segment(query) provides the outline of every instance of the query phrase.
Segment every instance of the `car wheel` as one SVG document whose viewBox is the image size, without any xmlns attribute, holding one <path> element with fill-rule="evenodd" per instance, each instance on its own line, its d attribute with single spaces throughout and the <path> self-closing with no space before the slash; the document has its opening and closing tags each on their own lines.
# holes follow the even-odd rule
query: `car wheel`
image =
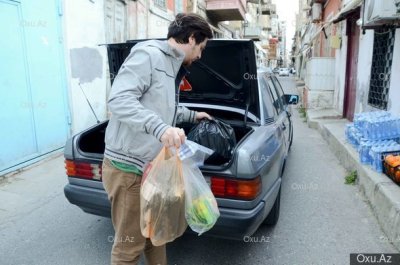
<svg viewBox="0 0 400 265">
<path fill-rule="evenodd" d="M 278 195 L 272 208 L 265 220 L 263 222 L 264 225 L 267 225 L 272 226 L 277 224 L 279 218 L 280 210 L 280 195 L 281 189 L 279 189 Z"/>
</svg>

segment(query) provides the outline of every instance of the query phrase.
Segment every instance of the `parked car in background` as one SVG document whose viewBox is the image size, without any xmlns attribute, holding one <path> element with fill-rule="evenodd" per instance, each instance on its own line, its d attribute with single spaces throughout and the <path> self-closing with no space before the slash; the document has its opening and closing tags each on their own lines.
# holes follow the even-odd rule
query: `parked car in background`
<svg viewBox="0 0 400 265">
<path fill-rule="evenodd" d="M 296 74 L 296 72 L 295 68 L 291 67 L 293 68 L 290 68 L 290 73 L 292 74 Z"/>
<path fill-rule="evenodd" d="M 277 78 L 264 69 L 257 69 L 255 54 L 248 52 L 254 50 L 254 43 L 250 40 L 209 40 L 200 60 L 193 63 L 190 69 L 190 73 L 186 78 L 192 87 L 192 91 L 181 91 L 179 104 L 193 110 L 205 111 L 231 125 L 234 130 L 237 143 L 230 159 L 214 161 L 207 160 L 205 165 L 200 168 L 205 178 L 216 198 L 221 216 L 214 227 L 204 234 L 219 237 L 242 240 L 244 236 L 250 236 L 263 224 L 274 225 L 279 221 L 282 175 L 293 138 L 293 128 L 288 104 L 297 104 L 298 96 L 285 94 Z M 67 141 L 65 148 L 65 163 L 68 182 L 64 189 L 65 195 L 69 202 L 79 207 L 85 212 L 106 217 L 110 217 L 110 205 L 102 184 L 101 170 L 104 148 L 104 137 L 108 121 L 104 121 L 74 136 Z M 110 74 L 115 76 L 131 49 L 138 41 L 128 41 L 127 43 L 107 45 Z M 194 124 L 176 124 L 188 134 Z"/>
<path fill-rule="evenodd" d="M 280 69 L 277 67 L 273 69 L 273 73 L 276 74 L 278 74 Z"/>
<path fill-rule="evenodd" d="M 289 76 L 289 69 L 287 68 L 280 68 L 279 72 L 279 76 Z"/>
</svg>

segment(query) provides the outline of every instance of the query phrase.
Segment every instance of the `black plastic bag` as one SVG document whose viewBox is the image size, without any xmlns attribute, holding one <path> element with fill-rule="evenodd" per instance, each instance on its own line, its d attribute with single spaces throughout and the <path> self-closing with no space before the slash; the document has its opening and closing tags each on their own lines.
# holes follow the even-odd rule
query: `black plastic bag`
<svg viewBox="0 0 400 265">
<path fill-rule="evenodd" d="M 213 120 L 204 119 L 200 121 L 197 125 L 193 127 L 187 136 L 187 139 L 214 150 L 214 153 L 204 162 L 207 164 L 222 164 L 229 161 L 232 157 L 233 151 L 236 145 L 236 139 L 234 129 L 228 124 L 220 120 L 214 118 Z"/>
</svg>

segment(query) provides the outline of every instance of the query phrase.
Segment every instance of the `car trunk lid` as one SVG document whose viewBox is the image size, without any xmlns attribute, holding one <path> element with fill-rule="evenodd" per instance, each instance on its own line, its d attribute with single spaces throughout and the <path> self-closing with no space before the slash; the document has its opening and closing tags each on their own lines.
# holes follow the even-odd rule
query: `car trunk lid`
<svg viewBox="0 0 400 265">
<path fill-rule="evenodd" d="M 209 40 L 200 60 L 195 62 L 188 68 L 189 72 L 186 78 L 192 88 L 190 91 L 180 91 L 180 102 L 185 103 L 205 103 L 230 107 L 244 110 L 245 113 L 244 118 L 245 125 L 249 112 L 260 119 L 260 112 L 257 77 L 257 68 L 253 41 L 249 40 Z M 129 54 L 132 47 L 138 43 L 146 40 L 132 40 L 125 43 L 107 45 L 111 83 L 113 81 L 125 59 Z"/>
</svg>

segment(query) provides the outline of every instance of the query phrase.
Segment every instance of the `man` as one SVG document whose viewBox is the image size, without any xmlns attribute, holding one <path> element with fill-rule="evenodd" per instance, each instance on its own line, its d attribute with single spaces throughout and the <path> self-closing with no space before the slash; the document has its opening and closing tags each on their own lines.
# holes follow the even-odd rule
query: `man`
<svg viewBox="0 0 400 265">
<path fill-rule="evenodd" d="M 161 41 L 153 40 L 142 42 L 134 46 L 115 78 L 108 101 L 111 116 L 106 132 L 105 141 L 106 145 L 102 171 L 102 178 L 104 186 L 111 204 L 111 213 L 115 234 L 111 258 L 111 264 L 137 264 L 142 251 L 148 265 L 167 264 L 166 251 L 165 245 L 157 247 L 153 246 L 150 240 L 143 237 L 140 228 L 140 186 L 142 172 L 147 163 L 154 159 L 163 146 L 172 146 L 179 147 L 185 141 L 185 133 L 182 129 L 174 127 L 177 122 L 193 122 L 205 118 L 212 119 L 207 113 L 191 111 L 186 108 L 177 106 L 179 98 L 179 84 L 186 72 L 185 66 L 189 66 L 194 61 L 200 58 L 208 39 L 212 38 L 212 32 L 207 22 L 201 17 L 195 14 L 178 14 L 169 27 L 167 41 Z"/>
</svg>

